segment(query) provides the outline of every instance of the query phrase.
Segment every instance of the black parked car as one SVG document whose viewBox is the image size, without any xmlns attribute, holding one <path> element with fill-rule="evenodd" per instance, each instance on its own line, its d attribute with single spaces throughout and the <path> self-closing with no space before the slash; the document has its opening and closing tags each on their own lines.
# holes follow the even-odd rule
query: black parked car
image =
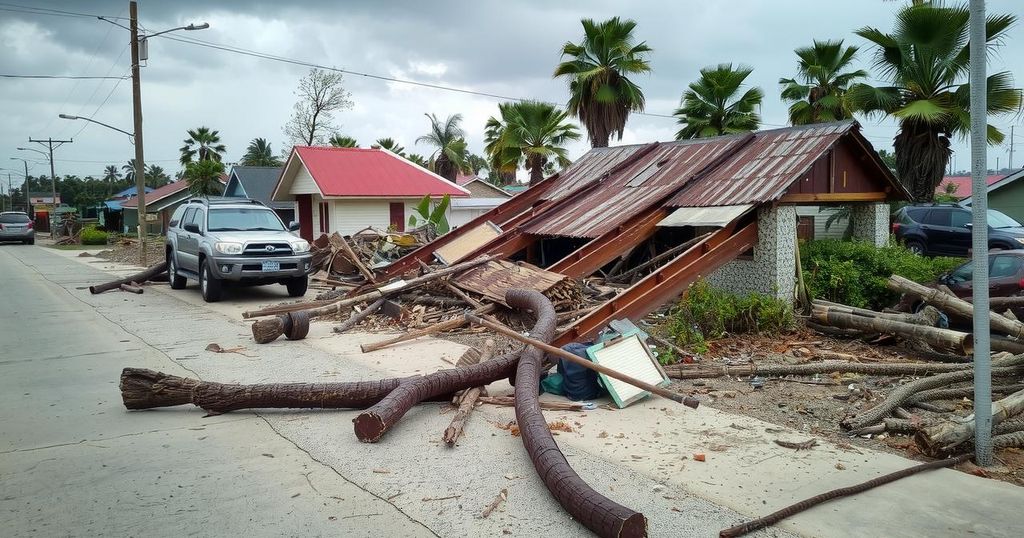
<svg viewBox="0 0 1024 538">
<path fill-rule="evenodd" d="M 972 245 L 972 212 L 964 207 L 953 204 L 923 204 L 903 207 L 893 214 L 892 234 L 911 251 L 923 255 L 967 256 Z M 987 217 L 989 229 L 988 241 L 990 250 L 1005 250 L 1018 249 L 1024 247 L 1024 226 L 1005 214 L 995 210 L 988 210 Z"/>
</svg>

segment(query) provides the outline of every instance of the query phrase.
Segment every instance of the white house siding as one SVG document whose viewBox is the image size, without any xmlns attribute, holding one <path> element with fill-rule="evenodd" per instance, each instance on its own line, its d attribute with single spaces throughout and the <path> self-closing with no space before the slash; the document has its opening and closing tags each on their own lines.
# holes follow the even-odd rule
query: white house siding
<svg viewBox="0 0 1024 538">
<path fill-rule="evenodd" d="M 848 220 L 845 218 L 840 218 L 834 221 L 830 227 L 826 228 L 826 223 L 832 215 L 841 210 L 841 208 L 836 206 L 796 206 L 796 213 L 798 217 L 807 216 L 814 218 L 814 239 L 818 240 L 823 239 L 843 239 L 848 226 Z"/>
<path fill-rule="evenodd" d="M 320 192 L 311 175 L 305 167 L 306 166 L 299 166 L 290 190 L 290 194 L 316 194 Z M 317 222 L 315 219 L 313 223 Z"/>
<path fill-rule="evenodd" d="M 489 208 L 458 208 L 450 210 L 449 224 L 451 228 L 455 228 L 467 224 L 467 223 L 490 210 Z"/>
</svg>

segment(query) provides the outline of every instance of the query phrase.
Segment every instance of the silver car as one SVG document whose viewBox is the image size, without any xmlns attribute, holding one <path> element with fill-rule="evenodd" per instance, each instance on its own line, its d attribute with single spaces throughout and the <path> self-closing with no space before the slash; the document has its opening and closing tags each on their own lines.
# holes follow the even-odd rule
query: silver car
<svg viewBox="0 0 1024 538">
<path fill-rule="evenodd" d="M 30 217 L 24 212 L 2 212 L 0 215 L 0 241 L 17 241 L 27 244 L 34 244 L 35 238 L 35 233 L 34 224 Z"/>
</svg>

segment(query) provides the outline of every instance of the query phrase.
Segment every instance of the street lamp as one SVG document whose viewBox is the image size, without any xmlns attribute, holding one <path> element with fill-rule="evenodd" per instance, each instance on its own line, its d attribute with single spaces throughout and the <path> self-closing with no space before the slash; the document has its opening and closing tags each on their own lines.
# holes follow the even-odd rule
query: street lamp
<svg viewBox="0 0 1024 538">
<path fill-rule="evenodd" d="M 17 157 L 10 157 L 11 160 L 21 160 L 24 164 L 24 169 L 25 181 L 24 186 L 26 202 L 26 213 L 32 215 L 29 192 L 28 160 Z"/>
<path fill-rule="evenodd" d="M 146 208 L 145 203 L 145 174 L 143 140 L 140 65 L 140 44 L 147 49 L 145 44 L 147 38 L 179 30 L 190 31 L 206 29 L 211 26 L 207 23 L 186 25 L 146 35 L 140 35 L 138 24 L 138 6 L 136 0 L 130 0 L 129 5 L 129 26 L 127 27 L 115 21 L 101 17 L 97 18 L 129 30 L 131 34 L 130 42 L 131 50 L 131 64 L 133 92 L 133 103 L 135 155 L 137 194 L 138 226 L 138 233 L 140 252 L 140 264 L 146 266 L 145 225 Z M 148 60 L 148 49 L 145 53 Z"/>
<path fill-rule="evenodd" d="M 132 138 L 134 138 L 134 134 L 130 132 L 124 130 L 107 124 L 93 119 L 91 118 L 65 114 L 62 113 L 57 116 L 62 119 L 73 120 L 81 120 L 97 124 L 122 133 L 127 135 Z"/>
</svg>

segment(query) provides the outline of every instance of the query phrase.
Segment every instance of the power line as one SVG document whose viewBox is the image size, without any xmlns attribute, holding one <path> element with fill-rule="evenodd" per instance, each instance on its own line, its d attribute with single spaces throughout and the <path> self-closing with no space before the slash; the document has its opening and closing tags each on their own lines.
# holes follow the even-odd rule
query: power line
<svg viewBox="0 0 1024 538">
<path fill-rule="evenodd" d="M 0 6 L 7 6 L 5 7 L 0 7 L 0 10 L 14 12 L 41 15 L 69 17 L 92 18 L 98 18 L 100 15 L 54 9 L 20 5 L 2 2 L 0 2 Z M 113 17 L 103 16 L 107 18 L 126 20 L 126 17 Z"/>
<path fill-rule="evenodd" d="M 129 78 L 126 76 L 85 76 L 63 75 L 31 75 L 9 74 L 0 74 L 0 78 L 29 79 L 57 79 L 80 80 L 105 80 L 112 79 L 123 80 Z"/>
</svg>

